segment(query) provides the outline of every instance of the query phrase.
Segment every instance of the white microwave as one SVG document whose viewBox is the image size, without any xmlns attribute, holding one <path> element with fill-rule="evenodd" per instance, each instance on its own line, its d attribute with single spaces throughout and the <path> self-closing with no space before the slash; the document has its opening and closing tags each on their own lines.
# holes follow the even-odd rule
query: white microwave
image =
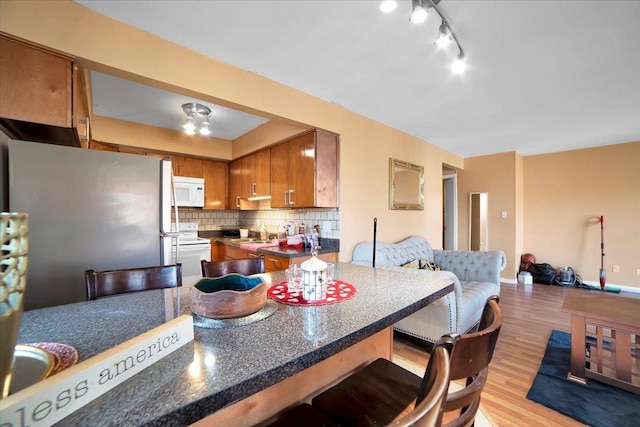
<svg viewBox="0 0 640 427">
<path fill-rule="evenodd" d="M 204 179 L 200 178 L 185 177 L 175 176 L 173 180 L 173 184 L 175 192 L 175 201 L 177 206 L 200 207 L 204 207 Z"/>
</svg>

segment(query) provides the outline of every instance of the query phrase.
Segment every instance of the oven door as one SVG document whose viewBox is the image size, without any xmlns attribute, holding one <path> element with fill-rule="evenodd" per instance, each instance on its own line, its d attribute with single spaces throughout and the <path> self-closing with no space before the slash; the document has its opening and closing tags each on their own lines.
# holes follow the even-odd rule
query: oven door
<svg viewBox="0 0 640 427">
<path fill-rule="evenodd" d="M 210 243 L 198 243 L 196 244 L 180 244 L 178 247 L 178 251 L 177 262 L 182 264 L 182 276 L 183 286 L 187 286 L 192 285 L 202 278 L 201 269 L 201 260 L 211 261 L 211 247 Z"/>
</svg>

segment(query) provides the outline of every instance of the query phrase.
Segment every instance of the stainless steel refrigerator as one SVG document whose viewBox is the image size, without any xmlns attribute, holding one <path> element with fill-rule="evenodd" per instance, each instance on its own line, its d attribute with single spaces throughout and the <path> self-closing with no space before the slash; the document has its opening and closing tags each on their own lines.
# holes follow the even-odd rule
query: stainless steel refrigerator
<svg viewBox="0 0 640 427">
<path fill-rule="evenodd" d="M 9 211 L 29 213 L 29 250 L 25 310 L 64 304 L 86 300 L 85 269 L 106 270 L 169 264 L 175 261 L 171 259 L 171 239 L 162 237 L 162 233 L 171 229 L 171 162 L 160 158 L 13 140 L 9 140 Z"/>
</svg>

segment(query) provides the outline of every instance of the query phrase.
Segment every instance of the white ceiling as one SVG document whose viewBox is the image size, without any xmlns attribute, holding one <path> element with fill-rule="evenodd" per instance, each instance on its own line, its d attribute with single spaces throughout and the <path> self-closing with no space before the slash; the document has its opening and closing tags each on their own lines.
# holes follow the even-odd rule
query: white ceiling
<svg viewBox="0 0 640 427">
<path fill-rule="evenodd" d="M 462 156 L 517 151 L 525 155 L 636 141 L 640 140 L 640 1 L 584 1 L 500 0 L 496 1 L 442 0 L 439 6 L 455 31 L 467 55 L 468 68 L 464 76 L 452 75 L 448 67 L 458 52 L 453 46 L 441 52 L 433 45 L 441 19 L 432 11 L 423 25 L 409 23 L 411 0 L 401 0 L 394 14 L 381 14 L 378 1 L 360 0 L 164 1 L 76 0 L 94 10 L 207 55 L 332 102 Z M 94 94 L 94 101 L 108 109 L 107 102 Z"/>
<path fill-rule="evenodd" d="M 181 107 L 185 103 L 198 103 L 211 108 L 211 118 L 210 123 L 211 137 L 232 140 L 268 121 L 268 119 L 214 104 L 194 98 L 188 97 L 119 78 L 92 70 L 91 75 L 91 82 L 94 114 L 147 125 L 182 131 L 186 118 L 186 114 Z M 201 124 L 202 117 L 198 116 L 197 125 Z"/>
</svg>

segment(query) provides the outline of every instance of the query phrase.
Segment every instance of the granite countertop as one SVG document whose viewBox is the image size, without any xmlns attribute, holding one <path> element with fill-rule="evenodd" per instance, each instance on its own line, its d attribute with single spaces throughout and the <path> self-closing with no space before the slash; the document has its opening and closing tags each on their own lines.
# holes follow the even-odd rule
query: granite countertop
<svg viewBox="0 0 640 427">
<path fill-rule="evenodd" d="M 454 285 L 445 279 L 337 262 L 335 277 L 353 284 L 357 289 L 355 297 L 341 303 L 309 307 L 278 304 L 274 314 L 258 322 L 230 328 L 216 329 L 194 328 L 195 339 L 62 420 L 59 425 L 90 425 L 94 426 L 123 425 L 134 426 L 143 425 L 184 426 L 194 422 L 226 406 L 258 392 L 311 366 L 380 331 L 452 291 Z M 76 348 L 82 361 L 143 333 L 180 314 L 189 313 L 189 286 L 180 290 L 180 310 L 176 306 L 177 296 L 176 289 L 146 291 L 103 298 L 97 300 L 23 312 L 18 343 L 57 342 L 68 344 Z M 259 275 L 270 285 L 284 280 L 284 273 L 280 271 Z"/>
</svg>

